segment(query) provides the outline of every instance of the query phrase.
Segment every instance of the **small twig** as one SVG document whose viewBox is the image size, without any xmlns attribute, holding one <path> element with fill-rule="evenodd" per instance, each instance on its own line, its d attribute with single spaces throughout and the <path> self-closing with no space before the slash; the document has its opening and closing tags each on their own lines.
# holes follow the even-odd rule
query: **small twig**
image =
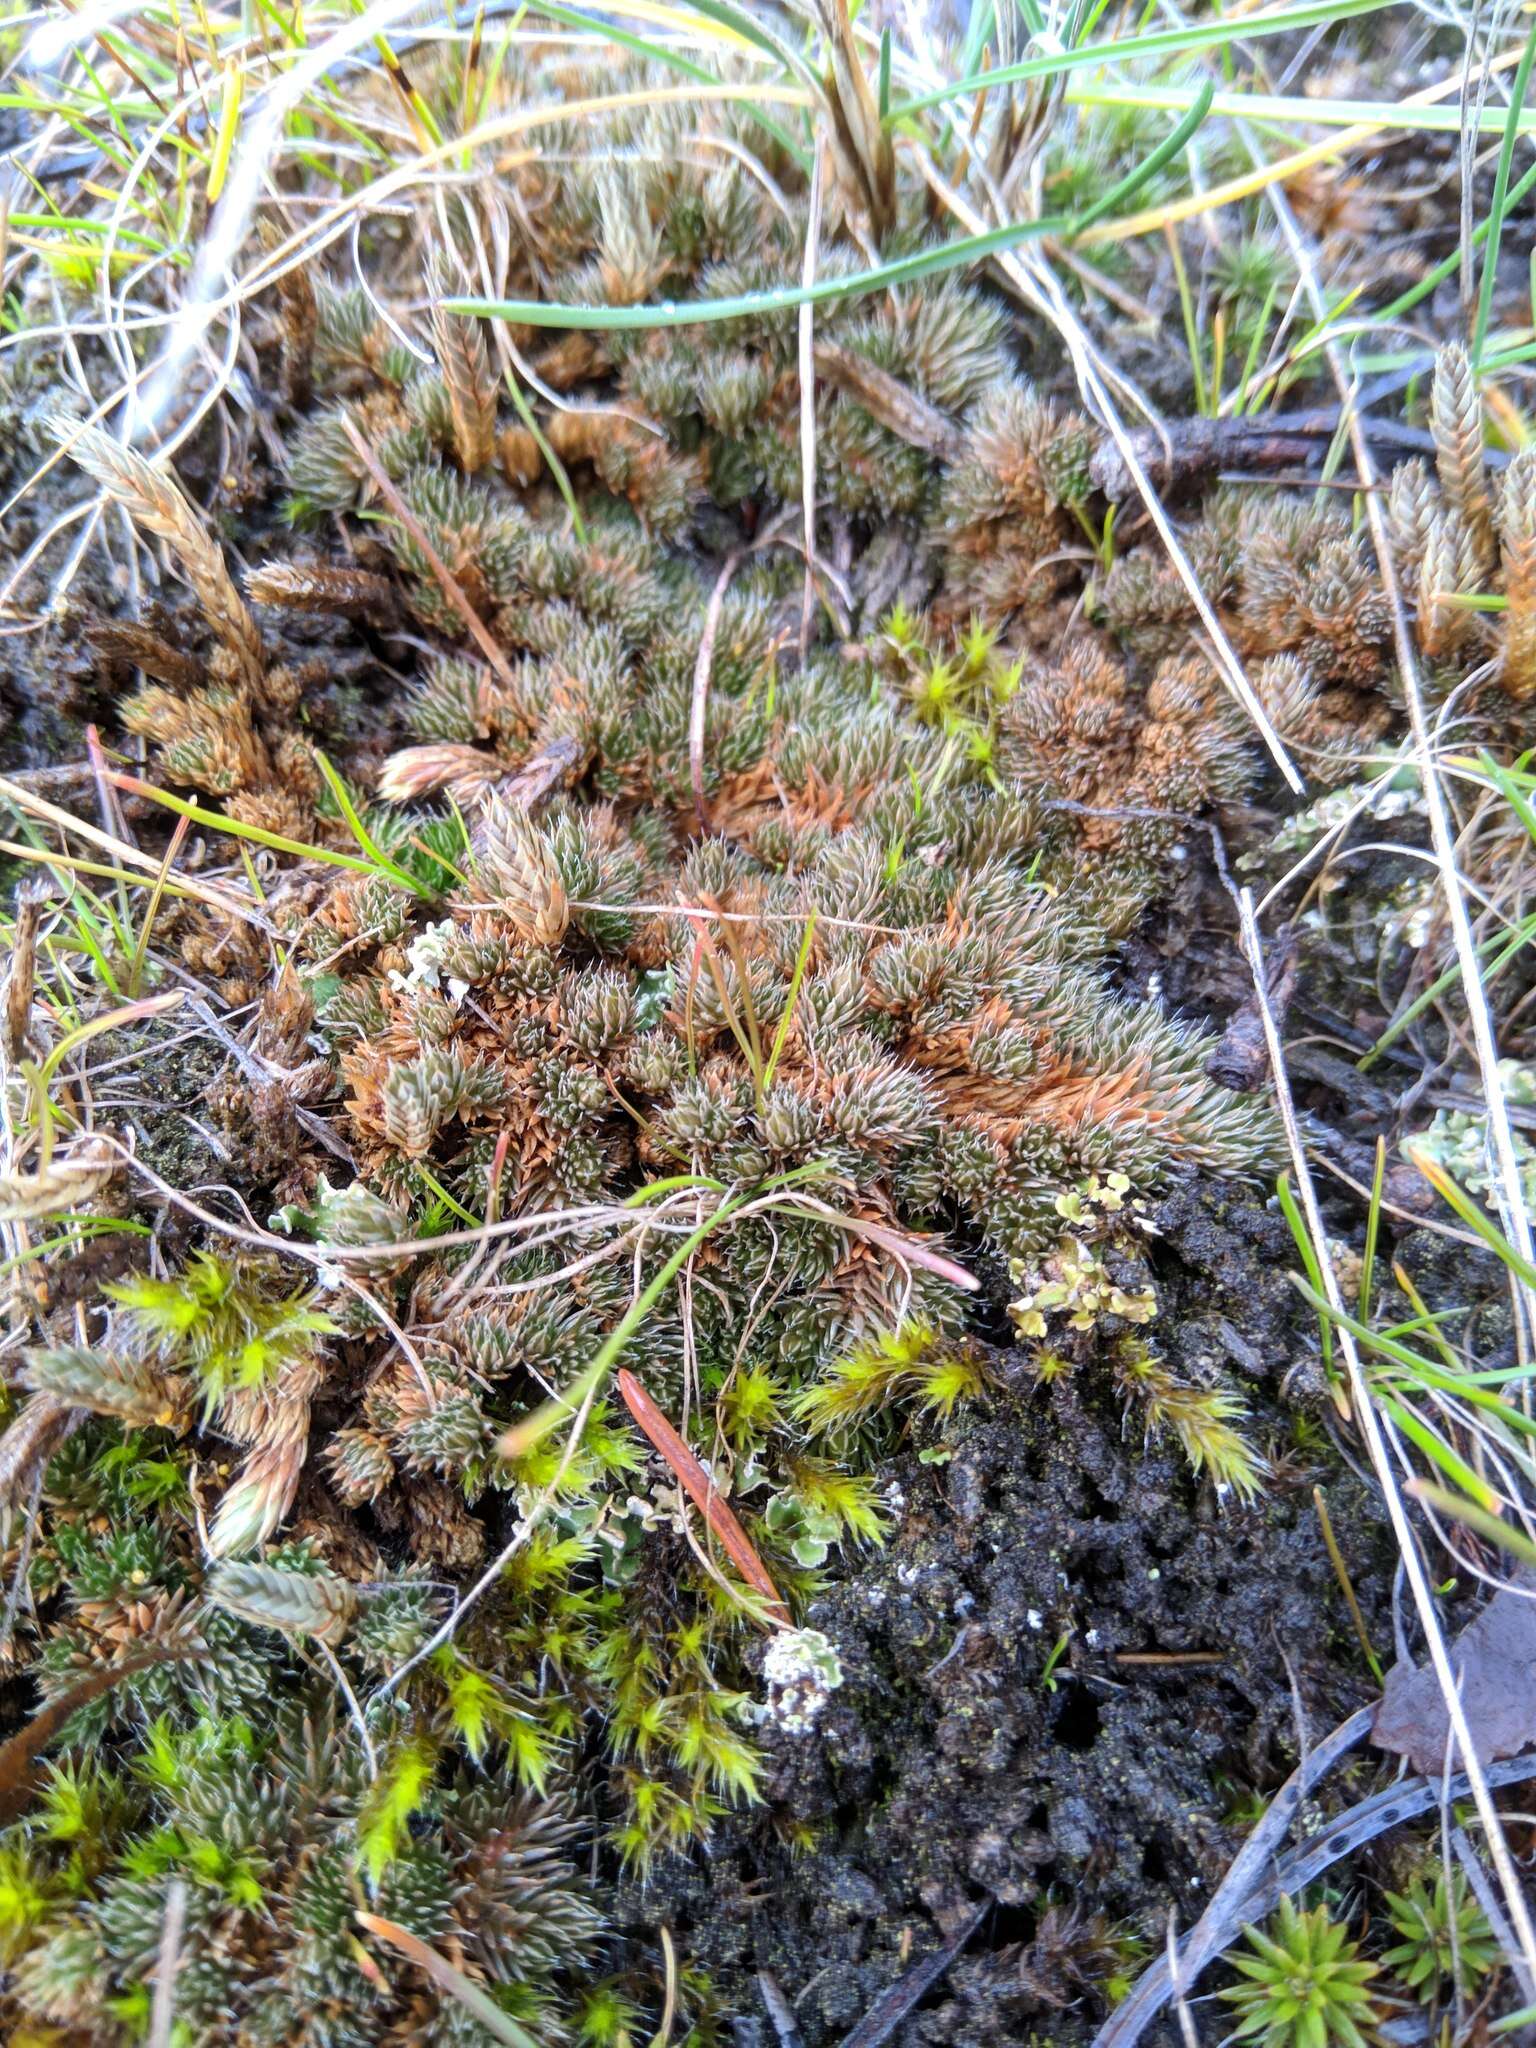
<svg viewBox="0 0 1536 2048">
<path fill-rule="evenodd" d="M 803 2038 L 788 2000 L 774 1977 L 766 1970 L 759 1970 L 757 1977 L 759 1992 L 780 2048 L 804 2048 Z"/>
<path fill-rule="evenodd" d="M 1212 1651 L 1208 1652 L 1191 1651 L 1179 1653 L 1133 1652 L 1112 1652 L 1112 1661 L 1118 1666 L 1138 1668 L 1210 1668 L 1226 1664 L 1229 1660 L 1228 1653 Z"/>
<path fill-rule="evenodd" d="M 181 1877 L 173 1877 L 169 1883 L 154 1975 L 154 1989 L 146 2048 L 170 2048 L 175 2002 L 175 1980 L 180 1964 L 187 1903 L 187 1886 Z"/>
<path fill-rule="evenodd" d="M 669 1928 L 663 1925 L 659 1929 L 659 1938 L 663 1956 L 665 1976 L 664 2004 L 660 2022 L 648 2048 L 669 2048 L 676 2019 L 678 1996 L 678 1973 L 675 1946 Z"/>
<path fill-rule="evenodd" d="M 206 1657 L 209 1650 L 199 1639 L 150 1642 L 147 1647 L 131 1652 L 115 1663 L 94 1668 L 67 1689 L 47 1700 L 30 1720 L 0 1746 L 0 1824 L 10 1823 L 23 1813 L 38 1788 L 38 1776 L 43 1752 L 73 1715 L 127 1679 L 160 1664 Z"/>
<path fill-rule="evenodd" d="M 344 414 L 340 415 L 343 430 L 387 506 L 423 554 L 445 594 L 458 613 L 501 683 L 513 690 L 517 682 L 507 658 L 473 608 L 463 590 L 433 546 L 419 522 L 351 419 Z"/>
<path fill-rule="evenodd" d="M 952 461 L 960 455 L 964 445 L 964 434 L 952 419 L 895 376 L 834 343 L 817 343 L 814 348 L 814 369 L 826 381 L 850 395 L 883 426 L 910 445 L 943 460 Z"/>
<path fill-rule="evenodd" d="M 844 2038 L 840 2048 L 882 2048 L 916 2005 L 951 1967 L 991 1909 L 992 1901 L 985 1901 L 943 1946 L 911 1968 L 877 2000 L 861 2022 Z"/>
<path fill-rule="evenodd" d="M 1178 1953 L 1176 1909 L 1170 1906 L 1166 1934 L 1165 1952 L 1170 1975 L 1172 1994 L 1184 2048 L 1200 2048 L 1199 2039 L 1186 1993 L 1186 1988 Z"/>
<path fill-rule="evenodd" d="M 1313 1499 L 1326 1549 L 1352 1619 L 1355 1630 L 1368 1664 L 1378 1684 L 1384 1684 L 1384 1673 L 1372 1645 L 1354 1587 L 1336 1537 L 1321 1486 L 1313 1486 Z"/>
<path fill-rule="evenodd" d="M 328 1643 L 316 1636 L 315 1646 L 329 1667 L 333 1679 L 342 1695 L 363 1749 L 370 1779 L 377 1779 L 378 1773 L 377 1755 L 369 1734 L 359 1702 L 342 1666 Z"/>
</svg>

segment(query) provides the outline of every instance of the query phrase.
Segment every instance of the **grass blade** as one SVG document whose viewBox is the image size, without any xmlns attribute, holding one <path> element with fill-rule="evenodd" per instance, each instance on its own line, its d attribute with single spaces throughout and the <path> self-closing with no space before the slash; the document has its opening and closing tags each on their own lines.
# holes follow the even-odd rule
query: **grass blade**
<svg viewBox="0 0 1536 2048">
<path fill-rule="evenodd" d="M 1115 211 L 1184 148 L 1207 117 L 1215 97 L 1214 85 L 1206 80 L 1189 110 L 1169 135 L 1153 149 L 1143 162 L 1112 186 L 1073 221 L 1065 236 L 1070 242 L 1106 215 Z"/>
<path fill-rule="evenodd" d="M 110 771 L 107 778 L 114 787 L 128 794 L 139 796 L 163 806 L 194 823 L 235 838 L 249 840 L 275 851 L 365 873 L 377 873 L 376 864 L 372 861 L 285 837 L 249 823 L 206 808 L 121 771 Z"/>
<path fill-rule="evenodd" d="M 1412 1162 L 1453 1210 L 1482 1240 L 1510 1270 L 1517 1274 L 1527 1285 L 1536 1286 L 1536 1268 L 1520 1254 L 1503 1233 L 1447 1172 L 1418 1148 L 1409 1146 L 1408 1154 Z"/>
<path fill-rule="evenodd" d="M 391 1921 L 371 1913 L 359 1910 L 354 1917 L 364 1930 L 387 1943 L 418 1968 L 476 2019 L 489 2035 L 509 2048 L 540 2048 L 532 2035 L 496 2005 L 487 1993 L 415 1934 Z"/>
<path fill-rule="evenodd" d="M 532 1450 L 562 1421 L 576 1414 L 600 1385 L 683 1265 L 712 1233 L 750 1201 L 762 1195 L 819 1176 L 826 1170 L 822 1162 L 814 1161 L 761 1185 L 726 1196 L 717 1209 L 677 1246 L 609 1334 L 590 1363 L 571 1385 L 505 1432 L 498 1446 L 501 1456 L 514 1460 Z"/>
<path fill-rule="evenodd" d="M 822 278 L 810 285 L 786 285 L 775 290 L 700 301 L 643 306 L 580 305 L 534 300 L 495 300 L 465 297 L 445 301 L 448 311 L 459 315 L 500 319 L 523 325 L 592 331 L 665 329 L 746 317 L 759 318 L 913 282 L 988 257 L 1023 241 L 1065 231 L 1072 225 L 1066 218 L 1042 218 L 1006 225 L 842 277 Z"/>
<path fill-rule="evenodd" d="M 1514 81 L 1498 161 L 1489 218 L 1489 230 L 1482 268 L 1470 355 L 1473 372 L 1480 369 L 1485 350 L 1502 228 L 1508 204 L 1509 180 L 1515 146 L 1520 129 L 1533 60 L 1536 55 L 1536 29 L 1527 36 Z"/>
<path fill-rule="evenodd" d="M 1167 56 L 1330 24 L 1355 16 L 1380 11 L 1394 0 L 1311 0 L 1306 4 L 1244 19 L 1224 17 L 1208 22 L 1050 52 L 989 71 L 979 70 L 899 104 L 892 112 L 893 120 L 908 117 L 929 107 L 991 89 L 1108 63 L 1119 64 L 1134 58 Z"/>
<path fill-rule="evenodd" d="M 1303 1218 L 1290 1187 L 1288 1175 L 1282 1175 L 1277 1184 L 1277 1198 L 1307 1273 L 1310 1286 L 1303 1288 L 1319 1315 L 1321 1345 L 1325 1372 L 1331 1375 L 1333 1369 L 1332 1310 L 1327 1298 L 1321 1266 Z"/>
<path fill-rule="evenodd" d="M 1536 1543 L 1502 1519 L 1428 1481 L 1409 1481 L 1407 1491 L 1450 1520 L 1459 1522 L 1528 1565 L 1536 1565 Z"/>
<path fill-rule="evenodd" d="M 371 863 L 401 885 L 420 897 L 430 897 L 431 891 L 386 856 L 368 832 L 352 801 L 344 782 L 323 752 L 316 747 L 312 754 L 330 791 L 358 844 Z"/>
</svg>

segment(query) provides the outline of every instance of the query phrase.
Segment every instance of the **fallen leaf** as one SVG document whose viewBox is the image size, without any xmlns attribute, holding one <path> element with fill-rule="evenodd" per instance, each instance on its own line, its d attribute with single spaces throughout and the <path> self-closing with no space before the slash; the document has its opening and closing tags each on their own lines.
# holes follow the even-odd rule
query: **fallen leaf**
<svg viewBox="0 0 1536 2048">
<path fill-rule="evenodd" d="M 1478 1759 L 1483 1764 L 1518 1754 L 1536 1741 L 1536 1573 L 1500 1591 L 1448 1645 L 1451 1667 L 1459 1679 L 1461 1700 Z M 1420 1773 L 1436 1778 L 1446 1769 L 1449 1715 L 1433 1668 L 1399 1664 L 1389 1671 L 1372 1728 L 1372 1741 L 1380 1747 L 1406 1756 Z"/>
</svg>

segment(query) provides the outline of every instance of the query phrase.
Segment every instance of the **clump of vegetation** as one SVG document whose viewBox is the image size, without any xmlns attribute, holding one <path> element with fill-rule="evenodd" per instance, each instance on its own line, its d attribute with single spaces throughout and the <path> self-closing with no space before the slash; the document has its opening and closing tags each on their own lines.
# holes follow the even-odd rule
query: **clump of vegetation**
<svg viewBox="0 0 1536 2048">
<path fill-rule="evenodd" d="M 1347 1923 L 1334 1919 L 1324 1904 L 1303 1911 L 1288 1897 L 1282 1898 L 1269 1932 L 1250 1925 L 1245 1931 L 1250 1950 L 1226 1958 L 1245 1980 L 1220 1993 L 1237 2010 L 1238 2022 L 1233 2039 L 1258 2043 L 1260 2048 L 1367 2048 L 1378 2016 L 1371 1989 L 1377 1966 L 1361 1958 L 1358 1944 L 1350 1939 Z"/>
<path fill-rule="evenodd" d="M 1019 1372 L 1116 1401 L 1224 1504 L 1250 1508 L 1271 1478 L 1241 1387 L 1164 1357 L 1153 1201 L 1196 1172 L 1261 1185 L 1283 1153 L 1269 1101 L 1214 1078 L 1215 1039 L 1117 975 L 1117 947 L 1166 896 L 1204 821 L 1262 787 L 1252 709 L 1317 780 L 1346 787 L 1398 716 L 1391 612 L 1357 519 L 1323 492 L 1216 487 L 1180 511 L 1178 535 L 1213 611 L 1130 507 L 1117 438 L 1062 396 L 995 289 L 962 273 L 921 133 L 840 5 L 819 14 L 814 63 L 754 21 L 730 36 L 785 67 L 787 98 L 736 48 L 709 89 L 678 47 L 534 39 L 389 50 L 343 119 L 324 95 L 292 115 L 295 182 L 269 179 L 229 361 L 270 371 L 256 435 L 218 444 L 210 518 L 166 462 L 125 444 L 76 378 L 31 420 L 173 575 L 153 601 L 83 620 L 103 818 L 38 959 L 39 908 L 20 904 L 0 1040 L 17 1391 L 0 1448 L 0 1509 L 28 1509 L 0 1643 L 57 1708 L 94 1672 L 45 1781 L 0 1835 L 0 2013 L 35 2039 L 129 2041 L 149 2027 L 171 1899 L 183 1916 L 175 2018 L 191 2043 L 627 2042 L 658 2001 L 610 1958 L 590 1862 L 644 1876 L 765 1795 L 768 1751 L 835 1721 L 845 1664 L 805 1612 L 834 1566 L 883 1541 L 894 1513 L 873 1468 L 907 1438 L 942 1460 L 959 1411 Z M 1426 414 L 1434 454 L 1392 478 L 1389 521 L 1434 694 L 1486 663 L 1488 728 L 1502 742 L 1536 687 L 1536 466 L 1518 452 L 1495 482 L 1470 358 L 1439 354 Z M 981 91 L 963 150 L 1003 214 L 1069 252 L 1109 206 L 1161 193 L 1208 102 L 1169 140 L 1135 109 L 1052 136 L 1049 72 Z M 1374 1971 L 1340 1922 L 1286 1902 L 1237 1968 L 1238 2038 L 1273 2048 L 1361 2048 L 1375 2021 Z M 167 1020 L 181 994 L 228 1064 L 189 1122 L 220 1162 L 195 1178 L 104 1135 L 81 1046 Z M 1289 265 L 1252 237 L 1212 261 L 1218 340 L 1208 388 L 1186 304 L 1198 411 L 1219 413 L 1227 338 L 1246 355 L 1242 402 L 1312 374 L 1271 324 Z M 1388 1905 L 1400 1942 L 1382 1961 L 1427 2002 L 1478 1983 L 1493 1951 L 1466 1894 L 1418 1885 Z M 1129 1931 L 1047 1900 L 1023 1989 L 1043 2009 L 1123 1981 L 1139 1951 Z M 245 86 L 230 69 L 203 182 L 143 216 L 185 270 L 230 169 Z M 713 2038 L 709 1982 L 668 1952 L 657 2038 Z M 154 1240 L 95 1275 L 83 1253 L 147 1187 Z M 33 215 L 50 289 L 95 282 L 96 255 Z M 434 173 L 361 184 L 374 119 Z M 1129 269 L 1113 246 L 1072 263 L 1073 290 L 1119 293 Z M 966 1313 L 980 1281 L 1012 1315 L 1012 1359 Z M 1216 616 L 1253 675 L 1247 709 L 1204 633 Z M 71 819 L 20 803 L 40 861 Z M 1449 1111 L 1439 1139 L 1469 1154 L 1483 1131 Z M 326 254 L 356 207 L 358 263 Z M 1202 173 L 1250 167 L 1211 135 Z M 172 75 L 156 22 L 144 75 Z"/>
<path fill-rule="evenodd" d="M 1459 1868 L 1448 1883 L 1443 1868 L 1430 1880 L 1422 1875 L 1414 1878 L 1405 1893 L 1384 1895 L 1388 1916 L 1398 1940 L 1382 1953 L 1381 1964 L 1424 2004 L 1472 1996 L 1499 1961 L 1499 1948 L 1487 1918 Z"/>
</svg>

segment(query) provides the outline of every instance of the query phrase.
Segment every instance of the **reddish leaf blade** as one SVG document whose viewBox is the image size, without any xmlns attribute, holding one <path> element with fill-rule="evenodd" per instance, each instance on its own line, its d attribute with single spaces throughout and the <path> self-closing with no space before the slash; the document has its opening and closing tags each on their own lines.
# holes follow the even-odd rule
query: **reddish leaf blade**
<svg viewBox="0 0 1536 2048">
<path fill-rule="evenodd" d="M 790 1618 L 784 1601 L 743 1528 L 697 1458 L 646 1391 L 626 1368 L 617 1374 L 618 1389 L 634 1420 L 669 1466 L 746 1583 L 762 1597 L 774 1619 L 787 1623 Z"/>
</svg>

